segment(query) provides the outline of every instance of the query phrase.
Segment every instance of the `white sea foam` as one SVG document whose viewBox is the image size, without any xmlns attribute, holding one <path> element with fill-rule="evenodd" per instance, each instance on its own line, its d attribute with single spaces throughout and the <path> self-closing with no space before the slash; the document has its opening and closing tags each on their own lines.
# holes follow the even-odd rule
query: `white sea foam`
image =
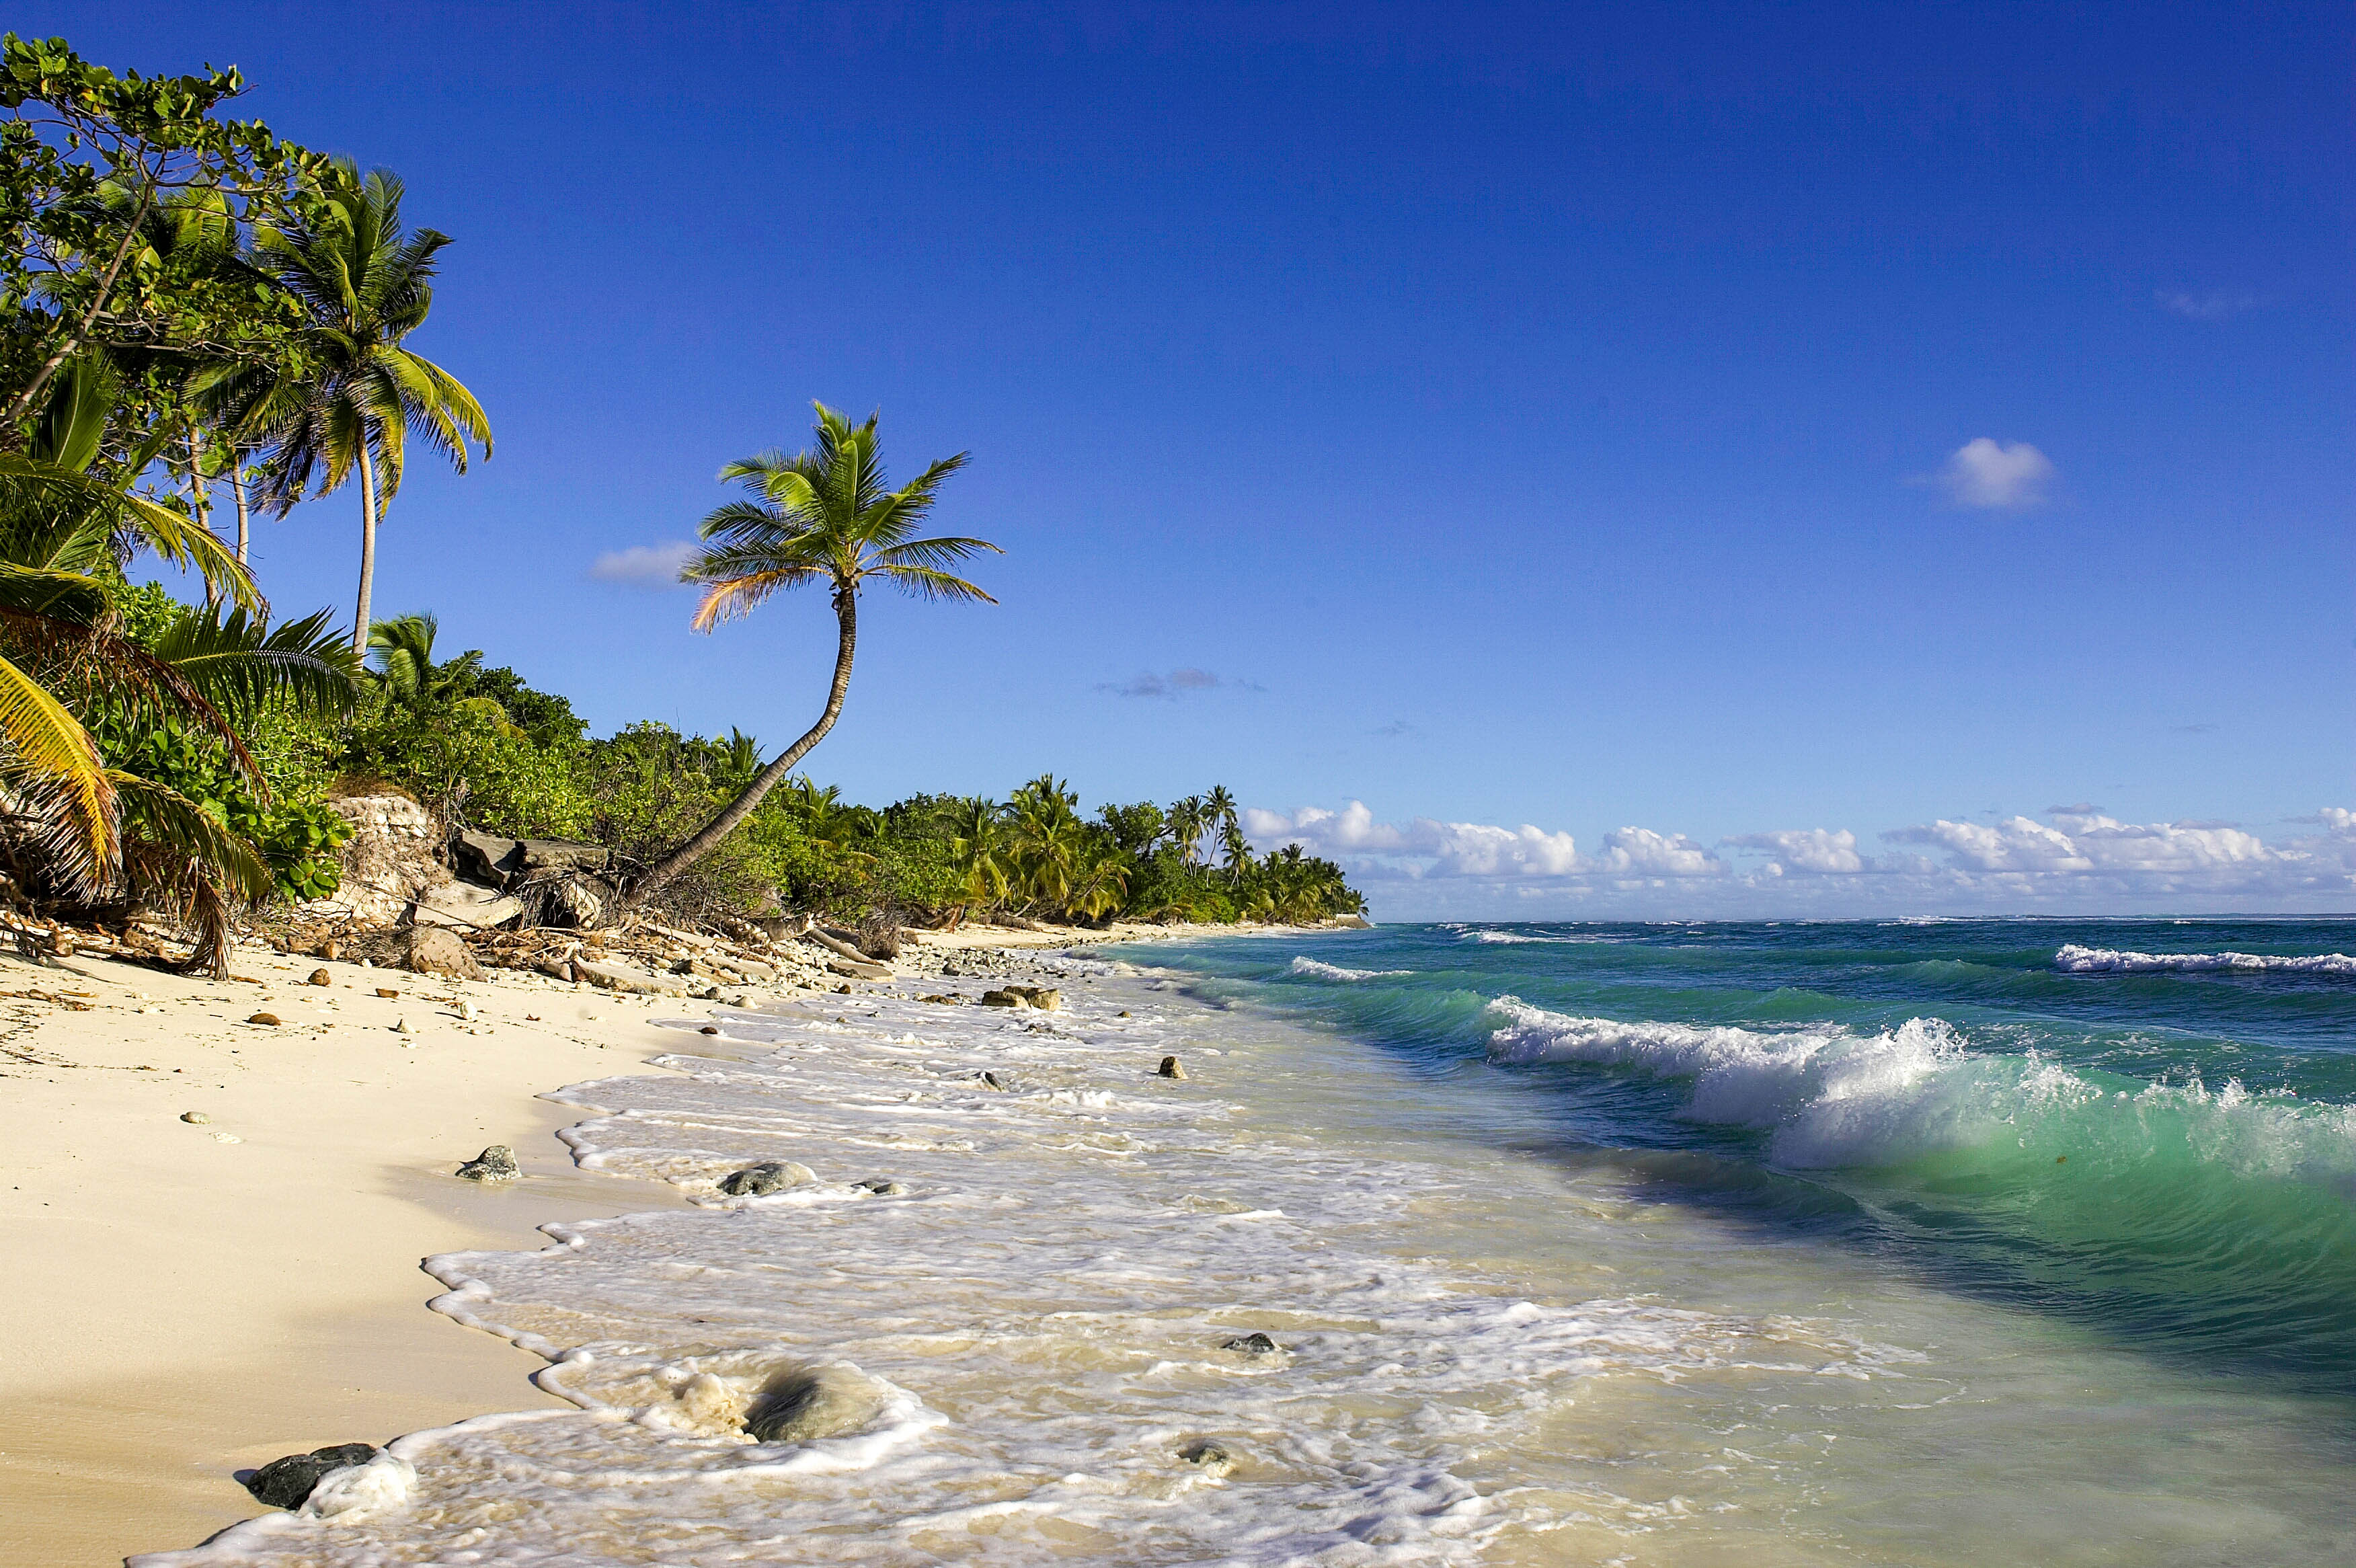
<svg viewBox="0 0 2356 1568">
<path fill-rule="evenodd" d="M 741 1562 L 1038 1563 L 1460 1563 L 1543 1550 L 1559 1529 L 1652 1530 L 1659 1507 L 1616 1493 L 1528 1489 L 1567 1410 L 1612 1381 L 1876 1380 L 1921 1359 L 1825 1323 L 1698 1310 L 1606 1292 L 1532 1293 L 1522 1277 L 1426 1259 L 1425 1218 L 1462 1200 L 1462 1182 L 1390 1139 L 1364 1149 L 1247 1126 L 1208 1078 L 1253 1072 L 1223 1025 L 1224 1057 L 1183 1085 L 1152 1076 L 1161 1053 L 1189 1045 L 1135 990 L 1115 999 L 1084 989 L 1052 1020 L 861 997 L 794 1016 L 725 1015 L 727 1034 L 755 1059 L 666 1058 L 680 1073 L 581 1085 L 557 1097 L 597 1113 L 565 1133 L 583 1166 L 673 1183 L 700 1206 L 551 1228 L 543 1251 L 451 1253 L 428 1263 L 449 1288 L 435 1307 L 549 1358 L 538 1381 L 578 1408 L 462 1422 L 394 1444 L 415 1483 L 328 1522 L 275 1514 L 145 1564 Z M 850 1426 L 795 1442 L 755 1443 L 741 1427 L 761 1390 L 805 1369 L 833 1369 Z M 716 1178 L 755 1160 L 792 1158 L 818 1173 L 815 1182 L 752 1201 L 723 1198 Z M 1206 1439 L 1234 1456 L 1224 1477 L 1180 1456 Z M 1221 1347 L 1253 1331 L 1273 1336 L 1281 1353 L 1257 1357 Z M 890 1197 L 854 1185 L 878 1176 L 904 1186 Z"/>
<path fill-rule="evenodd" d="M 1291 960 L 1289 972 L 1297 976 L 1334 982 L 1352 983 L 1379 978 L 1406 976 L 1415 972 L 1408 970 L 1360 970 L 1329 964 L 1301 954 Z"/>
<path fill-rule="evenodd" d="M 2157 954 L 2064 944 L 2055 954 L 2054 968 L 2068 973 L 2235 972 L 2275 972 L 2356 977 L 2356 956 L 2340 953 L 2298 956 L 2261 955 L 2230 950 L 2213 953 Z"/>
</svg>

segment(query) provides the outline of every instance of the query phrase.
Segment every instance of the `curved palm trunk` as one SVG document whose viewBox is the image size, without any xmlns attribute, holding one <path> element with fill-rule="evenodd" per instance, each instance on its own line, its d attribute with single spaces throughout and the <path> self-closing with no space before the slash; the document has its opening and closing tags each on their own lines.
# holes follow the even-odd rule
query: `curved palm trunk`
<svg viewBox="0 0 2356 1568">
<path fill-rule="evenodd" d="M 368 649 L 379 510 L 371 456 L 363 441 L 359 456 L 363 507 L 363 529 L 360 569 L 352 645 L 356 653 L 365 656 Z"/>
<path fill-rule="evenodd" d="M 856 639 L 855 589 L 848 585 L 837 587 L 834 602 L 839 623 L 839 647 L 833 679 L 825 708 L 814 725 L 761 771 L 744 790 L 698 832 L 660 859 L 627 890 L 627 902 L 633 906 L 643 904 L 710 852 L 755 810 L 766 796 L 831 729 L 842 709 L 851 672 Z"/>
</svg>

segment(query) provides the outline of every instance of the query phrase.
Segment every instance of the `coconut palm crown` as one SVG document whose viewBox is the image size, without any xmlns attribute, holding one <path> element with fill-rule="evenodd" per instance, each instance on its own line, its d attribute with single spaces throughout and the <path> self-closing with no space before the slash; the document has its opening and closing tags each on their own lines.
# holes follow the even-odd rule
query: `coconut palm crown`
<svg viewBox="0 0 2356 1568">
<path fill-rule="evenodd" d="M 750 784 L 702 829 L 648 869 L 630 889 L 633 899 L 646 900 L 721 843 L 829 732 L 839 716 L 848 691 L 856 643 L 858 595 L 869 582 L 882 582 L 924 600 L 995 603 L 990 595 L 949 569 L 979 553 L 1000 548 L 977 537 L 916 537 L 943 482 L 968 461 L 964 452 L 935 462 L 908 485 L 890 489 L 878 449 L 875 414 L 858 426 L 820 402 L 812 447 L 792 457 L 775 450 L 726 465 L 718 478 L 742 483 L 748 496 L 716 509 L 701 523 L 702 550 L 682 569 L 681 580 L 705 586 L 692 624 L 707 633 L 726 620 L 744 616 L 780 591 L 823 583 L 829 586 L 839 628 L 838 653 L 829 696 L 818 722 L 756 774 Z"/>
<path fill-rule="evenodd" d="M 398 177 L 380 168 L 360 178 L 346 166 L 304 222 L 261 235 L 256 264 L 302 302 L 308 321 L 304 344 L 308 369 L 301 379 L 220 390 L 215 395 L 239 411 L 237 437 L 266 436 L 273 448 L 259 477 L 259 499 L 280 516 L 306 496 L 337 490 L 357 470 L 362 489 L 362 556 L 351 646 L 361 653 L 368 650 L 378 524 L 403 480 L 407 436 L 413 432 L 463 473 L 469 465 L 470 442 L 492 454 L 491 430 L 477 398 L 450 373 L 404 346 L 404 339 L 428 317 L 437 256 L 450 237 L 428 229 L 403 235 L 400 220 L 403 187 Z"/>
</svg>

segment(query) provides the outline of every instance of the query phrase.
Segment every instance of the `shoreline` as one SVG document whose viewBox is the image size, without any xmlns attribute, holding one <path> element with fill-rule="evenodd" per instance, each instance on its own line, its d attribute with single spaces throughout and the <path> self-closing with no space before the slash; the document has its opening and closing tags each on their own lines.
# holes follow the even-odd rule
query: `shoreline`
<svg viewBox="0 0 2356 1568">
<path fill-rule="evenodd" d="M 1 961 L 0 1086 L 16 1132 L 0 1157 L 0 1245 L 42 1262 L 0 1311 L 0 1482 L 13 1500 L 0 1568 L 116 1564 L 132 1552 L 187 1546 L 262 1510 L 230 1472 L 328 1442 L 372 1441 L 494 1412 L 563 1405 L 529 1381 L 541 1359 L 424 1308 L 441 1289 L 418 1263 L 433 1253 L 546 1246 L 541 1225 L 683 1205 L 661 1185 L 579 1169 L 556 1134 L 582 1112 L 542 1097 L 581 1080 L 663 1072 L 648 1059 L 687 1046 L 653 1016 L 705 1015 L 706 1004 L 673 997 L 626 998 L 509 970 L 466 983 L 243 946 L 230 982 L 180 976 L 104 958 Z M 952 950 L 994 950 L 1013 963 L 1076 947 L 1222 935 L 1301 935 L 1302 927 L 1117 925 L 1109 929 L 984 928 L 913 933 L 894 975 L 935 974 Z M 455 1166 L 495 1142 L 512 1146 L 527 1179 L 502 1188 L 454 1179 Z M 276 1026 L 246 1021 L 274 1009 Z"/>
</svg>

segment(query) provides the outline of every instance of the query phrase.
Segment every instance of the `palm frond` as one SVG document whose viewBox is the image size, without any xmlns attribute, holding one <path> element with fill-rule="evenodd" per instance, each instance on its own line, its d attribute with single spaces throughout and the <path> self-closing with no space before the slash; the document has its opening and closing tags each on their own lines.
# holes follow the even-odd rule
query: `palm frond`
<svg viewBox="0 0 2356 1568">
<path fill-rule="evenodd" d="M 55 791 L 63 820 L 70 823 L 92 878 L 103 878 L 116 866 L 119 844 L 114 833 L 116 796 L 93 738 L 45 685 L 10 660 L 0 658 L 0 743 L 5 743 L 8 761 L 27 777 L 46 783 Z"/>
<path fill-rule="evenodd" d="M 359 665 L 346 639 L 333 628 L 326 609 L 273 628 L 241 609 L 187 610 L 167 627 L 153 646 L 154 658 L 177 671 L 212 704 L 235 717 L 244 718 L 274 703 L 284 703 L 308 714 L 349 713 L 356 700 Z"/>
<path fill-rule="evenodd" d="M 880 565 L 871 569 L 873 575 L 884 576 L 902 591 L 913 596 L 933 601 L 998 603 L 993 597 L 977 585 L 946 572 L 927 567 L 909 565 Z"/>
<path fill-rule="evenodd" d="M 812 569 L 760 572 L 711 583 L 701 599 L 691 623 L 693 629 L 709 632 L 724 620 L 743 618 L 777 592 L 805 584 L 819 575 Z"/>
</svg>

